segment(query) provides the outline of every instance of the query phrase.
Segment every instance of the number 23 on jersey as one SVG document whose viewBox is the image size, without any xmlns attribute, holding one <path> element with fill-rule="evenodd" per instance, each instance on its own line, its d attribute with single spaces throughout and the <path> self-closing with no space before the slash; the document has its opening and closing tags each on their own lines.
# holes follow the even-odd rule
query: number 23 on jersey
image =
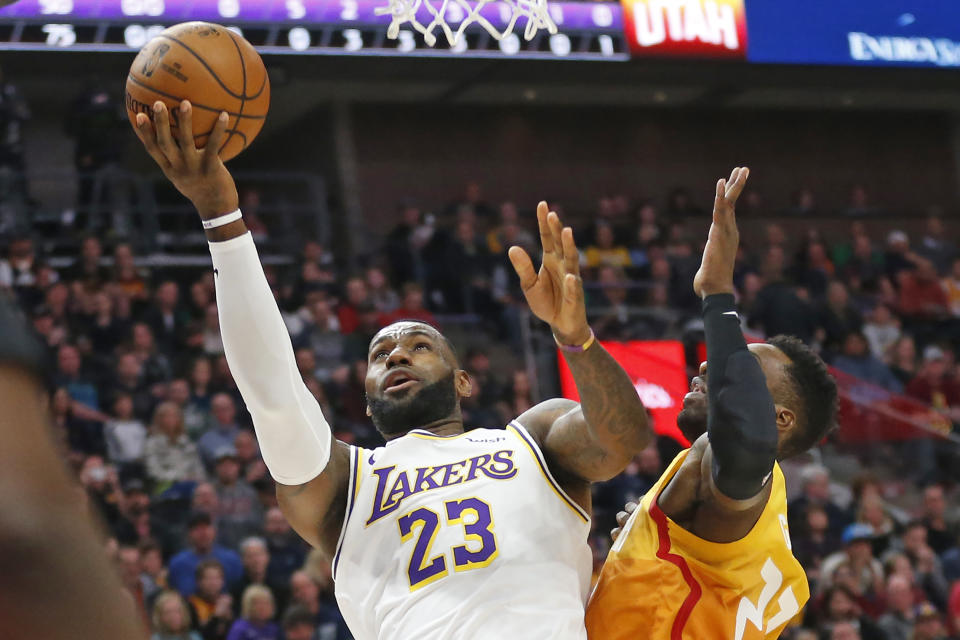
<svg viewBox="0 0 960 640">
<path fill-rule="evenodd" d="M 452 547 L 453 568 L 458 572 L 487 567 L 498 555 L 497 542 L 492 515 L 488 504 L 479 498 L 472 497 L 463 499 L 446 501 L 443 505 L 442 514 L 445 518 L 445 526 L 462 526 L 465 544 Z M 433 545 L 441 525 L 441 515 L 425 506 L 401 516 L 397 520 L 401 541 L 405 543 L 415 539 L 408 568 L 410 590 L 415 591 L 449 575 L 447 550 L 433 556 Z"/>
</svg>

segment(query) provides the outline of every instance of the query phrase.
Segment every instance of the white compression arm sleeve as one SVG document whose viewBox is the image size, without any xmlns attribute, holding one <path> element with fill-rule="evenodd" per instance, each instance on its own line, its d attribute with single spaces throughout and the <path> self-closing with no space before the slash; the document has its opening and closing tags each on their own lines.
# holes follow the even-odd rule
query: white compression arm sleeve
<svg viewBox="0 0 960 640">
<path fill-rule="evenodd" d="M 247 233 L 227 241 L 209 243 L 214 268 L 217 301 L 223 345 L 230 369 L 253 420 L 263 459 L 274 479 L 281 484 L 298 485 L 310 481 L 322 472 L 329 460 L 332 434 L 316 400 L 304 384 L 296 364 L 290 338 L 266 278 L 251 234 Z"/>
</svg>

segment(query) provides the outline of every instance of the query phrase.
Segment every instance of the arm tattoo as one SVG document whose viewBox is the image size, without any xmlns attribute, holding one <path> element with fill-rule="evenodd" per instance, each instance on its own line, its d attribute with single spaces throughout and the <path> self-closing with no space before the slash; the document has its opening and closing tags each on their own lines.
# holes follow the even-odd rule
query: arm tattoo
<svg viewBox="0 0 960 640">
<path fill-rule="evenodd" d="M 587 428 L 594 442 L 600 445 L 602 450 L 609 451 L 615 449 L 630 451 L 638 451 L 646 447 L 652 436 L 646 411 L 629 376 L 607 351 L 598 343 L 584 353 L 564 355 L 574 377 L 581 400 L 581 408 Z M 591 458 L 595 458 L 597 453 L 591 445 L 585 448 L 584 454 Z"/>
</svg>

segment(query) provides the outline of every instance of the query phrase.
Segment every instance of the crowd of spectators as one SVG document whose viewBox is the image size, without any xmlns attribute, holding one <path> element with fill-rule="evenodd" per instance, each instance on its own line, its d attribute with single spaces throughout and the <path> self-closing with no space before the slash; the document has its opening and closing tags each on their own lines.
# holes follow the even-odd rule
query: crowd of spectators
<svg viewBox="0 0 960 640">
<path fill-rule="evenodd" d="M 71 267 L 54 269 L 23 226 L 0 227 L 0 295 L 15 296 L 50 351 L 53 429 L 90 505 L 106 531 L 105 547 L 156 639 L 338 640 L 350 637 L 333 599 L 329 563 L 294 535 L 276 504 L 273 482 L 260 457 L 250 421 L 223 354 L 212 274 L 207 269 L 144 269 L 130 244 L 103 245 L 102 235 L 86 235 Z M 413 318 L 439 325 L 469 321 L 477 329 L 462 358 L 476 391 L 463 405 L 467 427 L 502 425 L 537 402 L 527 370 L 516 361 L 492 363 L 493 344 L 521 347 L 523 299 L 505 251 L 515 243 L 536 254 L 538 242 L 533 216 L 509 203 L 487 204 L 478 185 L 470 184 L 462 197 L 433 214 L 409 200 L 398 205 L 396 225 L 364 254 L 360 270 L 344 271 L 342 257 L 308 238 L 292 267 L 266 269 L 293 343 L 298 368 L 339 439 L 369 447 L 381 442 L 365 414 L 363 391 L 368 341 L 381 326 L 397 319 Z M 737 293 L 746 328 L 767 335 L 791 333 L 814 345 L 837 370 L 927 404 L 949 423 L 960 418 L 960 368 L 955 361 L 960 323 L 960 256 L 938 216 L 929 217 L 925 234 L 913 241 L 901 230 L 872 238 L 858 218 L 844 237 L 826 238 L 814 228 L 797 242 L 769 223 L 762 243 L 741 250 L 736 272 Z M 789 510 L 794 551 L 808 572 L 813 597 L 801 621 L 787 632 L 794 638 L 933 640 L 960 632 L 960 543 L 955 510 L 957 468 L 934 447 L 908 446 L 910 491 L 922 492 L 922 506 L 897 505 L 885 480 L 863 475 L 848 496 L 820 465 L 804 467 Z M 602 197 L 589 215 L 571 216 L 576 227 L 592 325 L 606 339 L 660 338 L 698 316 L 699 304 L 690 287 L 703 244 L 688 229 L 705 214 L 684 190 L 675 190 L 661 209 L 655 201 L 633 203 L 624 196 Z M 663 440 L 638 456 L 621 476 L 596 488 L 593 543 L 597 567 L 604 559 L 614 512 L 649 489 L 680 446 Z M 0 149 L 0 168 L 18 166 L 16 124 L 29 115 L 0 79 L 0 109 L 8 145 Z M 78 116 L 107 122 L 109 110 L 91 89 Z M 856 188 L 848 212 L 854 218 L 872 213 L 865 191 Z M 802 189 L 789 216 L 813 211 L 812 193 Z M 76 163 L 108 164 L 91 141 Z M 759 197 L 747 193 L 743 209 L 758 217 Z M 258 234 L 269 233 L 269 214 L 255 220 Z"/>
</svg>

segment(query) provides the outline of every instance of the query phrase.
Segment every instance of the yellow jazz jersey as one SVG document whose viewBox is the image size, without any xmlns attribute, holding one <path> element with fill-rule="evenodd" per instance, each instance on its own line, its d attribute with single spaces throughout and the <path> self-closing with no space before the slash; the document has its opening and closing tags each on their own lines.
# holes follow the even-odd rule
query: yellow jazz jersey
<svg viewBox="0 0 960 640">
<path fill-rule="evenodd" d="M 590 640 L 646 639 L 653 640 L 750 640 L 775 639 L 809 598 L 809 589 L 803 568 L 792 554 L 787 522 L 787 505 L 783 474 L 778 465 L 774 466 L 771 495 L 754 529 L 738 542 L 720 544 L 703 540 L 674 523 L 657 505 L 657 496 L 678 471 L 689 450 L 677 456 L 628 521 L 609 554 L 587 608 L 586 623 Z"/>
</svg>

